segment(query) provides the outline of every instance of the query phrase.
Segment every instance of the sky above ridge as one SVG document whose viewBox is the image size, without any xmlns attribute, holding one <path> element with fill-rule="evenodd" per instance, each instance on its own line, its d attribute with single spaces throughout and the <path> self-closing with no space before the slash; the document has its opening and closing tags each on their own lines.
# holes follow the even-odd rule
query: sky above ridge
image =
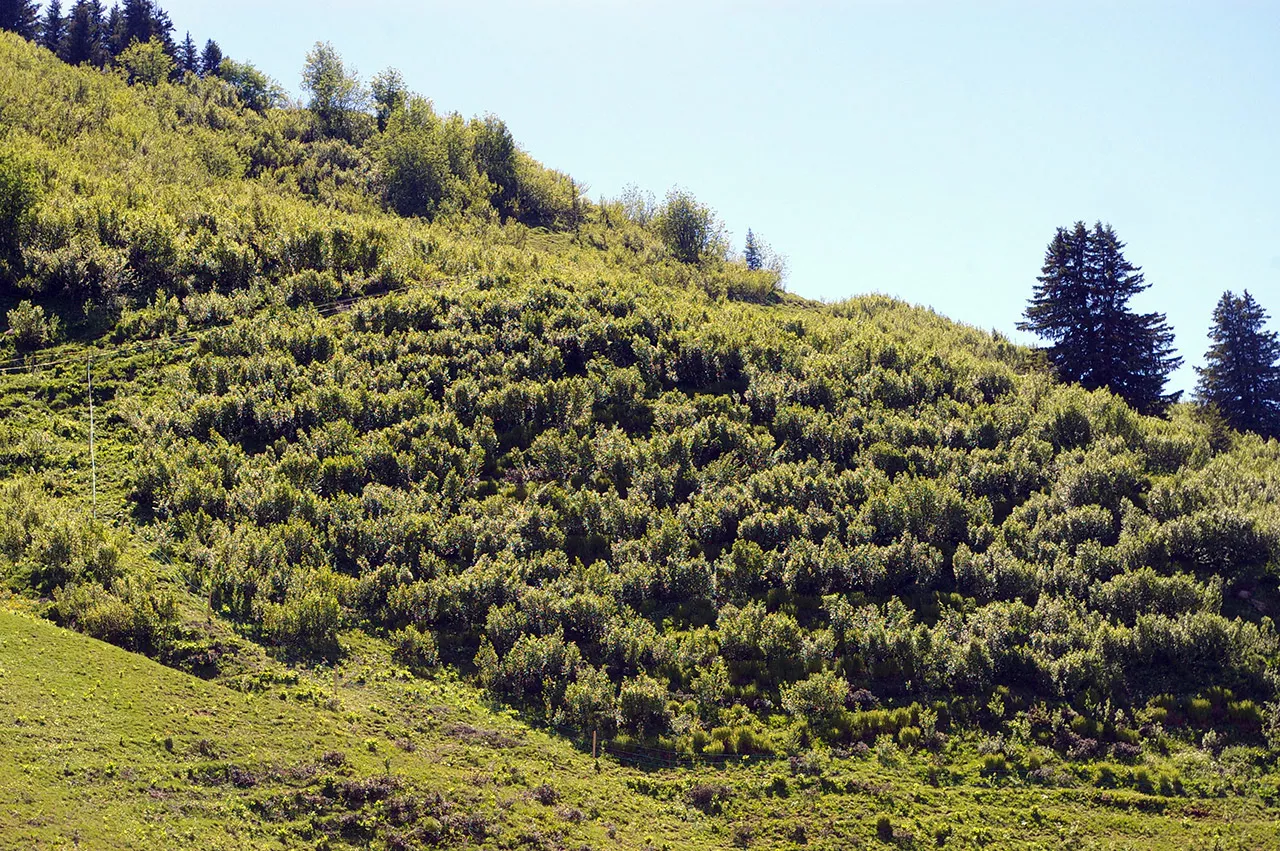
<svg viewBox="0 0 1280 851">
<path fill-rule="evenodd" d="M 228 55 L 251 62 L 297 95 L 304 55 L 316 41 L 329 40 L 365 80 L 389 65 L 401 70 L 410 88 L 431 98 L 439 111 L 499 115 L 533 157 L 588 184 L 590 197 L 616 197 L 628 183 L 661 195 L 678 184 L 718 211 L 739 249 L 749 227 L 790 260 L 789 290 L 829 301 L 878 291 L 931 307 L 950 318 L 1033 342 L 1015 329 L 1055 229 L 1078 220 L 1110 222 L 1151 285 L 1132 307 L 1166 312 L 1186 361 L 1170 388 L 1191 390 L 1205 349 L 1212 309 L 1224 290 L 1249 290 L 1280 323 L 1280 4 L 1228 2 L 802 2 L 623 0 L 511 0 L 491 2 L 160 0 L 181 35 L 216 39 Z"/>
</svg>

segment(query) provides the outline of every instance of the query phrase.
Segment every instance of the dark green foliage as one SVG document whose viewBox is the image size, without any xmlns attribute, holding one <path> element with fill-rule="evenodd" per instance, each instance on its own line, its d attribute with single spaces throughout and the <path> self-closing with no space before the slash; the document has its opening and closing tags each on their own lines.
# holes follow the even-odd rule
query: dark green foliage
<svg viewBox="0 0 1280 851">
<path fill-rule="evenodd" d="M 429 101 L 413 95 L 404 106 L 390 115 L 386 130 L 377 142 L 377 156 L 383 172 L 388 203 L 399 215 L 431 218 L 439 213 L 466 209 L 481 191 L 475 162 L 471 156 L 471 129 L 456 115 L 442 118 L 436 115 Z"/>
<path fill-rule="evenodd" d="M 283 102 L 285 95 L 280 85 L 250 64 L 224 58 L 218 67 L 218 76 L 233 88 L 239 101 L 246 107 L 260 113 Z"/>
<path fill-rule="evenodd" d="M 222 50 L 216 41 L 209 39 L 201 51 L 200 62 L 200 71 L 204 76 L 218 75 L 224 56 Z"/>
<path fill-rule="evenodd" d="M 151 0 L 123 0 L 119 19 L 111 34 L 112 54 L 118 56 L 124 52 L 136 42 L 144 44 L 154 39 L 171 58 L 174 53 L 172 38 L 172 25 L 166 12 Z"/>
<path fill-rule="evenodd" d="M 384 131 L 390 116 L 406 104 L 409 94 L 403 76 L 397 69 L 389 68 L 374 76 L 370 86 L 372 99 L 375 105 L 375 113 L 378 131 Z"/>
<path fill-rule="evenodd" d="M 59 52 L 66 33 L 66 19 L 62 11 L 61 0 L 50 0 L 49 5 L 40 23 L 39 43 L 55 54 Z"/>
<path fill-rule="evenodd" d="M 195 43 L 189 31 L 184 34 L 183 42 L 178 48 L 175 58 L 179 74 L 193 73 L 198 75 L 200 71 L 200 55 Z"/>
<path fill-rule="evenodd" d="M 1122 254 L 1123 246 L 1110 226 L 1097 223 L 1091 231 L 1080 221 L 1070 229 L 1059 228 L 1046 252 L 1045 263 L 1034 295 L 1018 327 L 1051 340 L 1048 356 L 1063 379 L 1091 389 L 1108 388 L 1144 413 L 1156 413 L 1179 396 L 1162 392 L 1169 374 L 1180 365 L 1182 359 L 1173 355 L 1173 334 L 1162 313 L 1136 314 L 1128 309 L 1128 300 L 1148 288 L 1139 268 L 1128 262 Z"/>
<path fill-rule="evenodd" d="M 105 64 L 107 54 L 105 22 L 100 0 L 77 0 L 68 17 L 66 25 L 66 32 L 58 52 L 59 58 L 72 65 L 88 64 L 97 65 Z"/>
<path fill-rule="evenodd" d="M 519 201 L 520 190 L 517 172 L 517 149 L 514 139 L 504 122 L 493 116 L 486 116 L 482 124 L 476 125 L 474 133 L 474 148 L 477 167 L 480 172 L 494 187 L 490 199 L 494 208 L 503 219 L 514 217 L 520 212 Z"/>
<path fill-rule="evenodd" d="M 744 251 L 744 260 L 748 269 L 752 271 L 758 271 L 764 268 L 764 258 L 762 250 L 758 244 L 753 232 L 749 229 L 747 233 Z"/>
<path fill-rule="evenodd" d="M 37 175 L 31 165 L 6 147 L 0 147 L 0 281 L 6 288 L 15 286 L 23 271 L 22 249 L 33 228 L 35 207 L 40 195 Z"/>
<path fill-rule="evenodd" d="M 0 0 L 0 30 L 12 32 L 26 39 L 33 40 L 40 36 L 39 15 L 38 4 L 33 0 Z"/>
<path fill-rule="evenodd" d="M 1214 310 L 1213 323 L 1209 336 L 1213 343 L 1206 355 L 1206 366 L 1198 369 L 1197 395 L 1202 402 L 1213 405 L 1233 428 L 1255 432 L 1265 437 L 1280 436 L 1280 334 L 1266 330 L 1267 312 L 1246 290 L 1240 297 L 1228 292 L 1224 293 Z"/>
</svg>

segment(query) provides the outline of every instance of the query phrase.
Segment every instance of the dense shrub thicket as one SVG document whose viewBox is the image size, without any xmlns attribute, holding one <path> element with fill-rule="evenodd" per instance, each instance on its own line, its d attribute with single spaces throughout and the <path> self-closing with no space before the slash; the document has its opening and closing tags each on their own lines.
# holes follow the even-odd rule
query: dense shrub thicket
<svg viewBox="0 0 1280 851">
<path fill-rule="evenodd" d="M 1280 449 L 1250 437 L 1223 455 L 1215 426 L 1181 407 L 1170 421 L 1140 417 L 1112 395 L 1052 385 L 1006 343 L 946 325 L 887 299 L 865 299 L 827 309 L 744 308 L 593 283 L 544 279 L 417 291 L 364 304 L 335 321 L 299 314 L 255 320 L 204 338 L 182 399 L 162 416 L 138 474 L 136 497 L 187 541 L 187 555 L 226 616 L 259 627 L 266 642 L 324 650 L 344 625 L 428 633 L 446 662 L 469 665 L 502 697 L 577 725 L 613 725 L 638 735 L 705 732 L 785 713 L 840 741 L 880 732 L 859 710 L 957 695 L 984 709 L 998 692 L 1013 701 L 1067 704 L 1100 717 L 1170 694 L 1189 700 L 1214 685 L 1259 702 L 1271 699 L 1275 630 L 1248 603 L 1272 601 L 1280 537 L 1276 507 Z"/>
<path fill-rule="evenodd" d="M 1280 558 L 1280 445 L 1239 436 L 1185 405 L 1161 419 L 1140 416 L 1113 395 L 1056 385 L 1026 349 L 881 296 L 822 306 L 777 299 L 776 276 L 716 257 L 677 257 L 655 227 L 664 214 L 628 203 L 586 203 L 572 182 L 524 157 L 496 124 L 441 117 L 413 97 L 363 139 L 329 138 L 303 110 L 248 110 L 231 87 L 211 77 L 132 88 L 0 36 L 0 200 L 16 209 L 0 237 L 6 298 L 35 298 L 74 334 L 106 326 L 116 342 L 209 326 L 171 390 L 136 418 L 139 448 L 130 485 L 138 522 L 175 546 L 189 587 L 245 632 L 288 651 L 333 655 L 340 630 L 356 626 L 388 637 L 405 667 L 460 666 L 508 702 L 567 725 L 671 741 L 706 753 L 781 749 L 816 738 L 844 744 L 894 733 L 903 745 L 928 745 L 947 724 L 994 722 L 1020 710 L 1035 735 L 1071 754 L 1133 743 L 1142 724 L 1213 726 L 1225 735 L 1261 736 L 1274 693 L 1276 571 Z M 146 650 L 174 620 L 170 602 L 112 559 L 112 531 L 81 518 L 56 521 L 17 511 L 0 532 L 9 583 L 51 598 L 60 617 Z M 428 169 L 426 184 L 397 184 L 399 162 Z M 334 316 L 316 306 L 392 289 Z M 64 537 L 67 560 L 41 556 Z M 9 491 L 6 507 L 36 498 Z M 422 206 L 438 184 L 445 200 Z"/>
</svg>

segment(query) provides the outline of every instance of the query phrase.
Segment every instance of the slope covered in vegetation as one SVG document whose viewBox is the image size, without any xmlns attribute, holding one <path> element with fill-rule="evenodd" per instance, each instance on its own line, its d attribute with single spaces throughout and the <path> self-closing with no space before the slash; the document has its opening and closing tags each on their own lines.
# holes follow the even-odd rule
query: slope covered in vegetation
<svg viewBox="0 0 1280 851">
<path fill-rule="evenodd" d="M 50 324 L 26 306 L 8 343 L 27 358 L 4 375 L 0 568 L 11 590 L 59 622 L 221 682 L 257 669 L 259 648 L 305 672 L 372 641 L 408 671 L 456 671 L 532 721 L 584 742 L 593 733 L 619 758 L 642 753 L 718 766 L 728 757 L 789 758 L 787 777 L 813 777 L 814 795 L 866 792 L 876 771 L 912 771 L 915 784 L 1045 789 L 1045 802 L 1121 786 L 1133 807 L 1163 813 L 1234 791 L 1265 807 L 1276 795 L 1276 571 L 1280 558 L 1280 446 L 1235 434 L 1186 405 L 1161 418 L 1139 416 L 1112 395 L 1055 384 L 1033 352 L 881 296 L 819 306 L 776 292 L 776 277 L 715 254 L 685 263 L 662 238 L 662 209 L 579 197 L 577 185 L 512 148 L 500 170 L 487 157 L 497 125 L 419 112 L 337 139 L 306 110 L 245 108 L 230 85 L 213 78 L 144 86 L 64 64 L 13 37 L 0 36 L 0 188 L 9 210 L 2 242 L 8 304 L 31 298 L 72 341 L 29 356 Z M 426 219 L 398 215 L 393 169 L 412 155 L 449 166 L 456 181 Z M 97 368 L 99 519 L 90 517 L 84 366 Z M 778 826 L 794 815 L 780 802 L 774 815 L 737 811 L 733 820 Z M 771 826 L 746 842 L 799 843 Z M 864 823 L 828 838 L 875 835 Z M 652 797 L 685 794 L 656 784 Z"/>
</svg>

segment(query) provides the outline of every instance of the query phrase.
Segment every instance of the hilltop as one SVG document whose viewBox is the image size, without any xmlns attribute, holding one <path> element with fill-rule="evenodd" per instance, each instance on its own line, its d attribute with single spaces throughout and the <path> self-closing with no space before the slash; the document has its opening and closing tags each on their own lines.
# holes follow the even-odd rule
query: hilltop
<svg viewBox="0 0 1280 851">
<path fill-rule="evenodd" d="M 81 776 L 122 823 L 231 843 L 234 831 L 296 843 L 458 843 L 458 812 L 491 820 L 470 840 L 502 847 L 657 846 L 846 847 L 849 841 L 936 845 L 1205 842 L 1221 827 L 1247 848 L 1274 842 L 1277 582 L 1280 539 L 1280 445 L 1232 432 L 1192 405 L 1142 417 L 1112 395 L 1056 383 L 1036 352 L 882 295 L 818 305 L 782 292 L 776 271 L 749 268 L 711 240 L 690 257 L 664 228 L 690 198 L 589 202 L 571 179 L 521 152 L 498 119 L 464 121 L 409 98 L 384 126 L 339 133 L 308 109 L 247 105 L 234 85 L 213 77 L 146 85 L 62 62 L 7 34 L 0 37 L 0 183 L 10 215 L 3 235 L 11 359 L 0 377 L 0 569 L 16 607 L 162 662 L 169 668 L 6 614 L 0 654 L 14 716 L 44 718 L 3 776 L 34 766 L 32 791 L 10 786 L 2 809 L 39 843 L 67 838 L 8 804 L 58 807 Z M 395 162 L 448 163 L 439 203 L 409 209 L 393 187 Z M 120 759 L 70 758 L 70 775 L 32 755 L 51 747 L 96 754 L 119 735 Z M 105 685 L 136 677 L 137 707 L 71 697 Z M 482 797 L 426 753 L 461 746 Z M 439 793 L 408 829 L 387 803 Z M 194 802 L 152 823 L 151 789 Z M 93 363 L 95 463 L 88 456 L 88 365 Z M 229 712 L 224 741 L 192 719 Z M 424 736 L 412 752 L 392 740 L 409 728 Z M 103 847 L 139 841 L 123 827 Z M 598 778 L 587 741 L 603 751 Z"/>
</svg>

